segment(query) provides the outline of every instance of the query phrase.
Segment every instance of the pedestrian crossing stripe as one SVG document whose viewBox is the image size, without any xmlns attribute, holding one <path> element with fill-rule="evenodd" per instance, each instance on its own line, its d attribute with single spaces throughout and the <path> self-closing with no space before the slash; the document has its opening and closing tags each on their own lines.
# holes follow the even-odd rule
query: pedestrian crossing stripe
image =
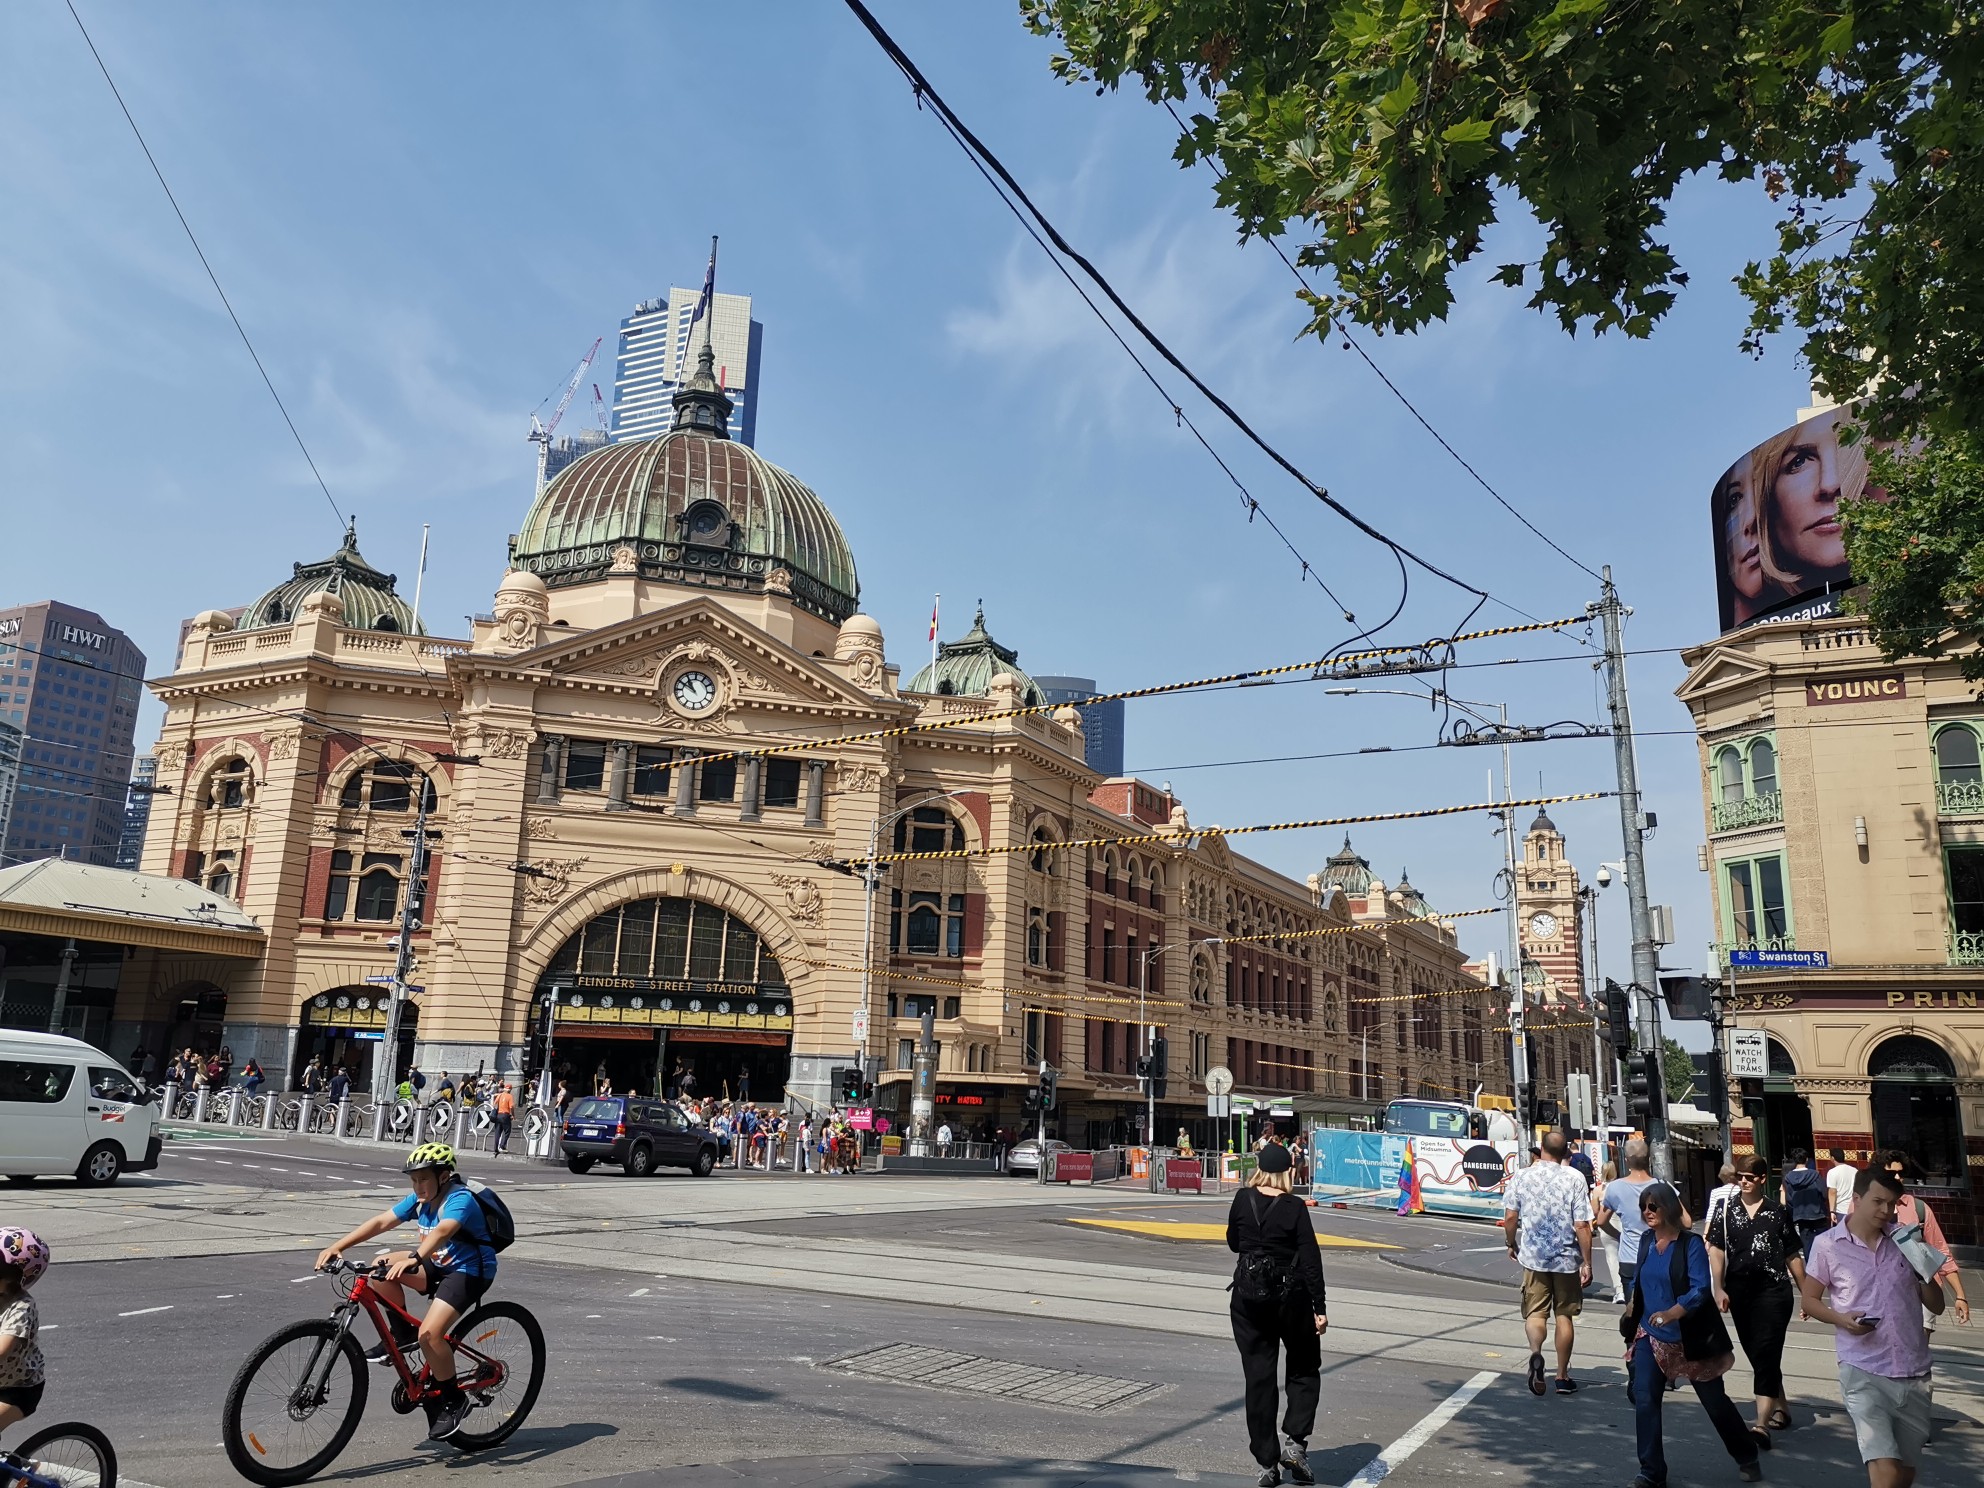
<svg viewBox="0 0 1984 1488">
<path fill-rule="evenodd" d="M 1089 1218 L 1075 1218 L 1068 1221 L 1073 1224 L 1137 1234 L 1162 1240 L 1193 1243 L 1226 1242 L 1226 1228 L 1223 1223 L 1152 1220 L 1124 1220 Z M 1316 1237 L 1318 1246 L 1326 1248 L 1397 1250 L 1403 1247 L 1386 1243 L 1319 1233 Z"/>
</svg>

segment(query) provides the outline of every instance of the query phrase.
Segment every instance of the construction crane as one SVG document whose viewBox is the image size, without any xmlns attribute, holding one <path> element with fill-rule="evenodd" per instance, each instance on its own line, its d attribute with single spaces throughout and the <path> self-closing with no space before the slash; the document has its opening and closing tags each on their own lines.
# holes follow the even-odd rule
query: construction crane
<svg viewBox="0 0 1984 1488">
<path fill-rule="evenodd" d="M 549 450 L 553 435 L 568 408 L 603 342 L 603 337 L 596 339 L 574 370 L 548 422 L 540 423 L 537 413 L 533 413 L 527 439 L 538 446 L 538 460 L 536 489 L 541 492 L 545 485 Z"/>
</svg>

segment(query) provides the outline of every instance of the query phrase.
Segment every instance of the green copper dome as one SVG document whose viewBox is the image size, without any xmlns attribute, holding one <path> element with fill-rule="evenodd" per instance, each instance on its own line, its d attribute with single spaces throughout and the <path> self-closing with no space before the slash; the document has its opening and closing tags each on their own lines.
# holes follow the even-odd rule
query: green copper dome
<svg viewBox="0 0 1984 1488">
<path fill-rule="evenodd" d="M 348 628 L 424 634 L 411 607 L 395 593 L 396 577 L 373 568 L 356 549 L 355 521 L 348 525 L 340 550 L 321 562 L 294 564 L 292 578 L 264 594 L 243 615 L 236 629 L 247 630 L 290 624 L 297 618 L 302 604 L 311 594 L 335 592 L 343 603 L 343 624 Z"/>
<path fill-rule="evenodd" d="M 1356 853 L 1352 846 L 1350 838 L 1347 833 L 1342 849 L 1327 860 L 1321 879 L 1325 885 L 1341 888 L 1348 897 L 1363 897 L 1368 894 L 1373 878 L 1369 862 Z"/>
<path fill-rule="evenodd" d="M 552 589 L 601 580 L 616 571 L 633 571 L 650 580 L 728 590 L 760 591 L 774 571 L 785 571 L 795 603 L 838 624 L 858 610 L 859 586 L 852 551 L 825 503 L 807 485 L 723 433 L 727 401 L 704 368 L 675 397 L 676 424 L 661 436 L 609 444 L 571 463 L 541 490 L 511 548 L 511 565 L 535 573 Z"/>
<path fill-rule="evenodd" d="M 998 674 L 1010 675 L 1018 681 L 1020 706 L 1043 706 L 1047 700 L 1036 682 L 1017 665 L 1017 652 L 996 642 L 985 629 L 982 604 L 976 612 L 972 629 L 959 641 L 941 643 L 935 663 L 920 670 L 902 690 L 908 693 L 989 697 L 991 683 Z"/>
</svg>

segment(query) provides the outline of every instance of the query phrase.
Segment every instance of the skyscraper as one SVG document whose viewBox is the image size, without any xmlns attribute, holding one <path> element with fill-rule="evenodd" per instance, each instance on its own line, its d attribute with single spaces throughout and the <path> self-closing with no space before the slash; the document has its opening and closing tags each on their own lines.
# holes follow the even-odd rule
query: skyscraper
<svg viewBox="0 0 1984 1488">
<path fill-rule="evenodd" d="M 15 724 L 0 722 L 0 844 L 5 841 L 16 795 L 23 745 L 23 731 Z"/>
<path fill-rule="evenodd" d="M 1124 769 L 1125 717 L 1123 700 L 1119 698 L 1100 703 L 1085 704 L 1085 700 L 1094 697 L 1098 690 L 1095 680 L 1081 677 L 1036 675 L 1034 679 L 1049 702 L 1054 704 L 1071 703 L 1077 705 L 1082 716 L 1086 763 L 1107 777 L 1122 776 Z"/>
<path fill-rule="evenodd" d="M 610 438 L 614 441 L 653 436 L 667 431 L 674 421 L 672 398 L 692 370 L 703 335 L 703 326 L 690 327 L 701 290 L 671 287 L 667 298 L 644 301 L 621 324 L 617 355 Z M 751 297 L 716 293 L 711 314 L 712 338 L 718 378 L 733 404 L 728 434 L 733 440 L 754 447 L 763 327 L 751 317 Z"/>
<path fill-rule="evenodd" d="M 140 866 L 145 834 L 149 822 L 157 771 L 156 756 L 146 754 L 137 758 L 130 786 L 127 790 L 122 831 L 119 842 L 115 866 L 135 872 Z"/>
<path fill-rule="evenodd" d="M 108 867 L 114 865 L 122 832 L 145 657 L 129 639 L 93 612 L 52 600 L 0 610 L 0 720 L 23 728 L 21 768 L 12 815 L 0 847 L 0 865 L 59 854 Z"/>
</svg>

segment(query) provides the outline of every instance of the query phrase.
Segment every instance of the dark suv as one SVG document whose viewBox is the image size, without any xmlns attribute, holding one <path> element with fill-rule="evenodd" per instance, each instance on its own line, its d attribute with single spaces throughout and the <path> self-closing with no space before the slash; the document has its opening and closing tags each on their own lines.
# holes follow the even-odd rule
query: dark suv
<svg viewBox="0 0 1984 1488">
<path fill-rule="evenodd" d="M 699 1177 L 710 1175 L 718 1160 L 719 1140 L 715 1133 L 693 1121 L 679 1106 L 667 1101 L 639 1097 L 613 1096 L 580 1098 L 567 1109 L 561 1132 L 561 1150 L 572 1173 L 584 1174 L 599 1161 L 621 1165 L 629 1176 L 647 1176 L 660 1166 L 688 1168 Z"/>
</svg>

